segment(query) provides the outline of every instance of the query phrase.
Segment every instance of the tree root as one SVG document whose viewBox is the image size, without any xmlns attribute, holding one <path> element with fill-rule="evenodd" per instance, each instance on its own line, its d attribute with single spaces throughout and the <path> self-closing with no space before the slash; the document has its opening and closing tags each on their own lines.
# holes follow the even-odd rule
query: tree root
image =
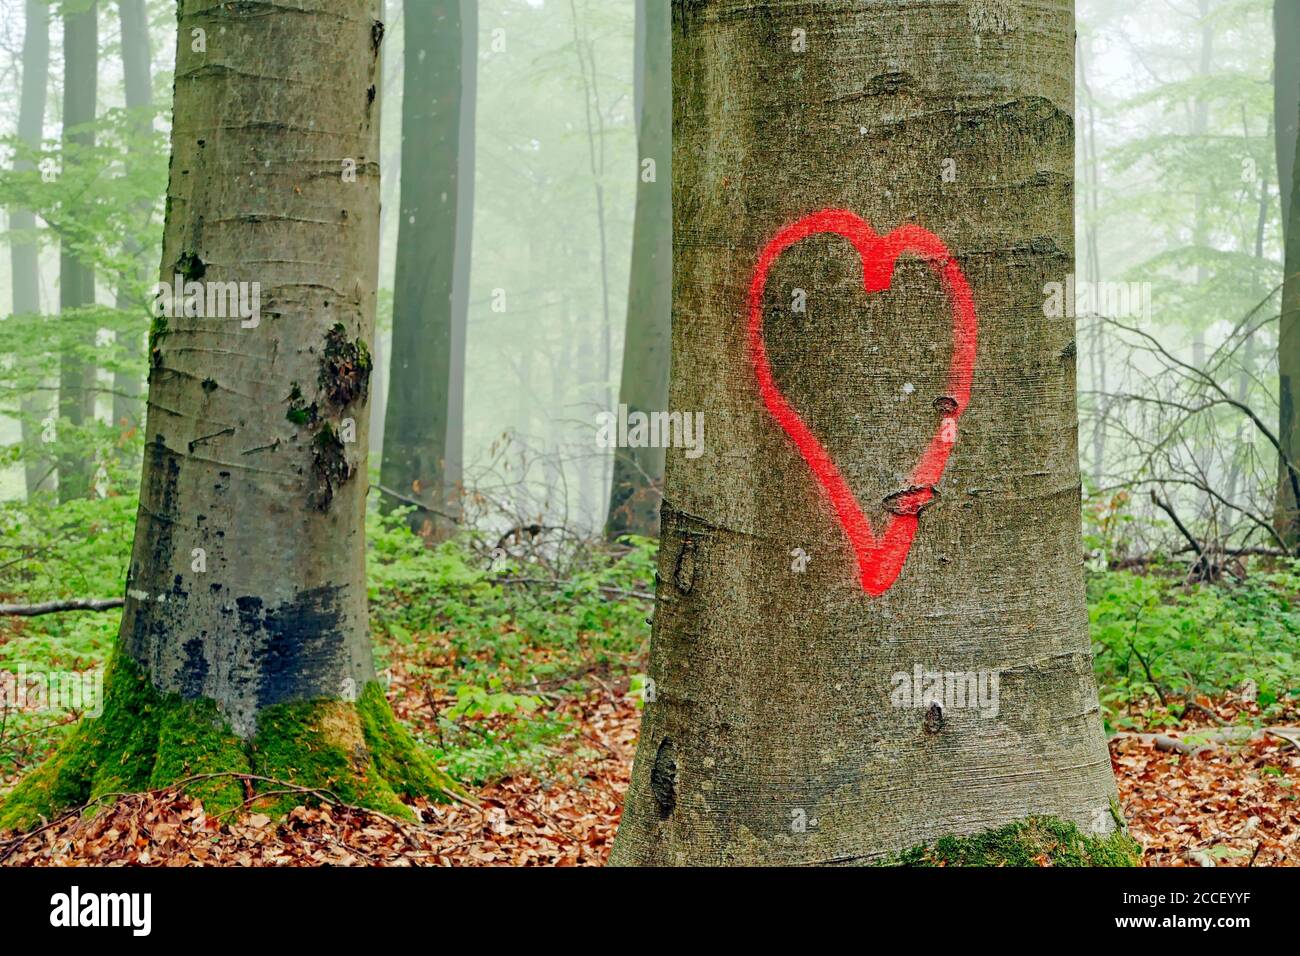
<svg viewBox="0 0 1300 956">
<path fill-rule="evenodd" d="M 136 661 L 115 653 L 106 678 L 104 711 L 99 718 L 83 720 L 47 760 L 27 775 L 0 804 L 0 829 L 27 829 L 69 808 L 95 805 L 104 795 L 156 790 L 179 784 L 215 815 L 252 805 L 279 816 L 312 795 L 410 820 L 415 816 L 397 795 L 446 801 L 457 794 L 452 780 L 439 770 L 395 718 L 378 683 L 367 683 L 357 701 L 315 700 L 276 705 L 261 712 L 255 739 L 246 742 L 233 734 L 210 699 L 188 700 L 158 691 Z"/>
</svg>

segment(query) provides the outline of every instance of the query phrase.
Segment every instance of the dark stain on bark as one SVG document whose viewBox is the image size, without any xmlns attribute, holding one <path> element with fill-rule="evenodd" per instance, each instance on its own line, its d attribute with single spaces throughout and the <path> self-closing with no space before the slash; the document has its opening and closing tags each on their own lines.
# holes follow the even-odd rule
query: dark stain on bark
<svg viewBox="0 0 1300 956">
<path fill-rule="evenodd" d="M 337 322 L 327 334 L 320 367 L 319 383 L 324 395 L 333 406 L 341 409 L 367 396 L 373 363 L 367 346 L 360 338 L 354 341 L 347 339 L 345 326 Z"/>
<path fill-rule="evenodd" d="M 342 442 L 330 424 L 326 422 L 313 440 L 313 472 L 317 482 L 311 496 L 312 506 L 322 512 L 327 511 L 338 488 L 352 477 L 354 469 L 347 460 Z"/>
<path fill-rule="evenodd" d="M 182 646 L 185 658 L 177 676 L 181 696 L 187 699 L 193 699 L 202 696 L 209 668 L 208 662 L 204 653 L 205 634 L 186 641 Z"/>
<path fill-rule="evenodd" d="M 892 95 L 904 90 L 911 84 L 912 78 L 911 74 L 905 71 L 889 71 L 874 76 L 868 83 L 865 91 L 867 95 Z"/>
<path fill-rule="evenodd" d="M 378 55 L 385 33 L 385 24 L 380 21 L 372 21 L 371 30 L 371 37 L 372 53 Z"/>
<path fill-rule="evenodd" d="M 683 539 L 682 545 L 677 557 L 673 575 L 674 584 L 679 592 L 684 595 L 689 594 L 693 588 L 696 574 L 696 555 L 698 546 L 695 538 L 688 534 Z"/>
<path fill-rule="evenodd" d="M 186 250 L 178 259 L 176 263 L 176 270 L 186 282 L 201 280 L 206 273 L 206 265 L 196 252 Z"/>
<path fill-rule="evenodd" d="M 661 819 L 671 815 L 676 803 L 677 767 L 673 745 L 669 738 L 664 738 L 657 751 L 650 778 L 650 788 L 657 805 Z"/>
<path fill-rule="evenodd" d="M 160 603 L 150 600 L 166 588 L 157 572 L 166 573 L 170 568 L 174 553 L 174 528 L 179 517 L 178 486 L 180 467 L 179 457 L 166 447 L 162 434 L 158 434 L 145 448 L 147 463 L 144 469 L 146 479 L 141 491 L 142 563 L 133 560 L 127 583 L 128 592 L 139 590 L 149 595 L 142 600 L 127 600 L 122 637 L 128 653 L 151 673 L 157 673 L 162 650 L 171 638 L 171 622 L 183 606 L 183 592 L 170 602 Z"/>
<path fill-rule="evenodd" d="M 279 703 L 337 694 L 338 689 L 334 684 L 346 654 L 347 633 L 340 599 L 342 586 L 330 585 L 300 591 L 292 600 L 268 609 L 258 597 L 239 598 L 240 619 L 246 630 L 256 633 L 259 644 L 255 658 L 258 662 L 257 701 L 259 709 Z"/>
<path fill-rule="evenodd" d="M 945 723 L 942 705 L 937 702 L 932 702 L 927 709 L 923 721 L 923 728 L 926 733 L 933 734 L 939 733 L 943 728 Z"/>
<path fill-rule="evenodd" d="M 689 21 L 696 13 L 707 5 L 708 0 L 672 0 L 672 7 L 671 11 L 672 21 L 675 27 L 679 28 L 683 36 L 689 35 Z"/>
</svg>

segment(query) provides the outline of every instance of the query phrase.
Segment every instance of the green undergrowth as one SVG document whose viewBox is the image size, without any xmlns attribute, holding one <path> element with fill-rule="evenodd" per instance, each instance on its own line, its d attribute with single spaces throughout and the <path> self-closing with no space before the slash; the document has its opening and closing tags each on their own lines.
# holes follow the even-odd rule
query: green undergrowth
<svg viewBox="0 0 1300 956">
<path fill-rule="evenodd" d="M 103 715 L 82 721 L 42 764 L 29 773 L 0 804 L 0 829 L 27 829 L 66 810 L 94 804 L 114 796 L 177 785 L 202 800 L 209 815 L 231 812 L 247 806 L 282 814 L 302 803 L 321 799 L 373 809 L 410 819 L 415 816 L 396 794 L 442 800 L 456 788 L 394 719 L 379 684 L 367 684 L 357 702 L 322 700 L 281 704 L 261 712 L 256 737 L 248 744 L 232 734 L 210 700 L 189 701 L 158 691 L 137 664 L 124 655 L 115 655 L 106 676 Z"/>
<path fill-rule="evenodd" d="M 1140 865 L 1141 846 L 1121 828 L 1106 836 L 1084 835 L 1073 823 L 1050 817 L 1032 817 L 985 832 L 965 837 L 944 837 L 931 844 L 915 847 L 893 856 L 880 864 L 886 866 L 929 867 L 1130 867 Z"/>
<path fill-rule="evenodd" d="M 1300 703 L 1300 611 L 1295 600 L 1300 591 L 1300 562 L 1288 561 L 1255 570 L 1244 580 L 1210 584 L 1184 584 L 1183 573 L 1096 572 L 1088 576 L 1088 593 L 1095 668 L 1108 729 L 1155 729 L 1180 722 L 1183 701 L 1200 696 L 1215 698 L 1228 692 L 1256 706 L 1255 724 L 1288 719 Z"/>
</svg>

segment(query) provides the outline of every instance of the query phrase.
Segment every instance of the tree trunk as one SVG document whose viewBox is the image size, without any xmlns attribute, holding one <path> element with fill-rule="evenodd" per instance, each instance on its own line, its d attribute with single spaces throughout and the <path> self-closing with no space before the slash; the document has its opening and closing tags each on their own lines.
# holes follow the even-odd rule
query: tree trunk
<svg viewBox="0 0 1300 956">
<path fill-rule="evenodd" d="M 145 0 L 118 0 L 121 29 L 121 46 L 126 110 L 134 114 L 134 132 L 141 147 L 152 126 L 151 53 Z M 125 333 L 121 348 L 124 358 L 131 360 L 131 367 L 114 373 L 113 423 L 125 432 L 137 428 L 142 423 L 143 409 L 140 397 L 142 392 L 144 343 L 148 325 L 139 297 L 135 293 L 135 276 L 129 276 L 119 283 L 116 298 L 116 309 L 141 317 L 139 330 Z M 142 251 L 133 239 L 127 238 L 128 250 L 138 254 Z M 142 221 L 148 216 L 149 208 L 140 209 Z"/>
<path fill-rule="evenodd" d="M 619 405 L 626 405 L 629 413 L 646 413 L 667 410 L 671 327 L 672 256 L 671 185 L 671 50 L 670 11 L 667 3 L 637 0 L 636 77 L 639 158 L 637 196 Z M 658 535 L 665 448 L 618 448 L 615 453 L 606 530 L 610 537 L 631 533 L 648 536 Z M 646 160 L 654 161 L 653 180 L 647 181 Z"/>
<path fill-rule="evenodd" d="M 64 13 L 64 62 L 63 118 L 65 171 L 85 160 L 78 156 L 78 149 L 88 149 L 94 146 L 94 130 L 88 126 L 95 120 L 97 93 L 98 46 L 97 0 L 93 0 L 87 7 L 76 5 Z M 66 346 L 60 360 L 59 414 L 75 431 L 89 424 L 94 416 L 95 368 Z M 60 311 L 64 313 L 95 304 L 95 277 L 93 267 L 82 259 L 65 241 L 60 251 Z M 65 435 L 59 461 L 59 499 L 64 502 L 87 496 L 90 490 L 90 463 L 80 445 Z M 76 337 L 85 345 L 93 344 L 94 335 L 93 331 Z M 84 326 L 83 318 L 64 319 Z"/>
<path fill-rule="evenodd" d="M 26 0 L 18 128 L 18 138 L 25 146 L 35 149 L 41 145 L 46 104 L 50 55 L 49 28 L 50 14 L 48 4 L 42 0 Z M 34 315 L 41 313 L 40 292 L 39 244 L 34 237 L 36 218 L 32 211 L 14 207 L 9 213 L 11 273 L 12 277 L 12 310 L 15 315 Z M 50 489 L 52 464 L 37 451 L 41 446 L 41 419 L 46 408 L 46 402 L 29 395 L 21 399 L 22 436 L 26 493 L 29 499 L 39 491 Z M 30 170 L 32 163 L 24 158 L 14 161 L 14 172 Z"/>
<path fill-rule="evenodd" d="M 412 528 L 441 535 L 448 528 L 433 512 L 444 511 L 452 339 L 452 312 L 457 230 L 458 168 L 463 38 L 459 0 L 406 0 L 404 7 L 405 44 L 402 113 L 402 176 L 395 279 L 392 344 L 381 470 L 382 485 L 426 503 L 435 511 L 412 513 Z"/>
<path fill-rule="evenodd" d="M 649 676 L 653 683 L 612 862 L 623 864 L 842 863 L 871 861 L 948 836 L 997 830 L 1020 846 L 1095 862 L 1131 861 L 1132 843 L 1117 828 L 1116 799 L 1091 665 L 1082 566 L 1073 320 L 1045 317 L 1044 284 L 1064 281 L 1073 268 L 1073 3 L 870 4 L 833 0 L 810 7 L 794 0 L 673 3 L 674 315 L 671 394 L 674 409 L 704 411 L 709 429 L 703 456 L 668 456 Z M 954 678 L 937 697 L 928 671 L 966 675 L 985 688 L 974 708 Z"/>
<path fill-rule="evenodd" d="M 1275 47 L 1274 67 L 1276 148 L 1285 247 L 1283 292 L 1278 345 L 1279 386 L 1279 439 L 1284 457 L 1279 466 L 1276 523 L 1284 540 L 1293 548 L 1300 548 L 1300 510 L 1294 490 L 1296 478 L 1294 469 L 1300 468 L 1300 418 L 1297 413 L 1294 389 L 1300 378 L 1300 202 L 1299 178 L 1295 174 L 1296 158 L 1300 151 L 1300 59 L 1296 50 L 1296 41 L 1300 33 L 1300 5 L 1286 0 L 1277 0 L 1274 9 Z"/>
<path fill-rule="evenodd" d="M 447 430 L 446 473 L 447 503 L 458 514 L 463 490 L 465 369 L 472 255 L 474 214 L 478 28 L 477 0 L 461 0 L 463 43 L 461 55 L 462 82 L 460 102 L 455 254 L 451 305 L 452 319 Z"/>
<path fill-rule="evenodd" d="M 218 283 L 255 283 L 262 310 L 240 319 L 163 314 L 151 333 L 147 439 L 138 518 L 119 643 L 107 681 L 104 715 L 82 726 L 61 752 L 23 781 L 0 812 L 0 826 L 21 825 L 56 807 L 104 793 L 160 786 L 199 774 L 246 772 L 328 790 L 341 800 L 408 814 L 394 792 L 441 794 L 443 779 L 394 720 L 377 682 L 368 635 L 364 558 L 369 356 L 375 314 L 379 205 L 378 128 L 372 115 L 381 27 L 377 0 L 322 0 L 273 9 L 182 0 L 179 10 L 172 155 L 160 276 L 169 285 L 177 274 L 210 290 Z M 220 775 L 194 785 L 211 807 L 243 803 L 238 780 Z M 206 52 L 193 49 L 195 30 L 206 34 Z"/>
</svg>

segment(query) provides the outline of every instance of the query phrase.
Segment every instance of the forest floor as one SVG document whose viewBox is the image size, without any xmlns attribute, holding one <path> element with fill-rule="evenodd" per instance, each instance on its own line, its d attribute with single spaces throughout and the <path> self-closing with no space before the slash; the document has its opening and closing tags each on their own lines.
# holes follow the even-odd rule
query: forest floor
<svg viewBox="0 0 1300 956">
<path fill-rule="evenodd" d="M 59 818 L 26 835 L 0 834 L 0 865 L 602 865 L 608 857 L 632 767 L 649 642 L 655 558 L 653 542 L 634 540 L 607 553 L 578 541 L 565 561 L 522 548 L 500 567 L 484 557 L 492 543 L 455 540 L 432 548 L 408 531 L 402 516 L 371 516 L 367 570 L 375 651 L 394 711 L 438 763 L 463 786 L 465 800 L 418 806 L 418 824 L 337 805 L 302 806 L 281 821 L 251 809 L 235 819 L 208 817 L 198 803 L 175 791 L 132 795 Z M 1088 574 L 1093 660 L 1122 808 L 1149 866 L 1300 866 L 1300 595 L 1300 562 L 1254 568 L 1247 579 L 1215 585 L 1188 584 L 1183 567 Z M 47 512 L 0 507 L 0 556 L 22 572 L 0 589 L 0 600 L 28 601 L 115 593 L 124 577 L 135 507 L 126 497 L 79 502 Z M 117 637 L 118 614 L 75 613 L 0 619 L 0 674 L 22 669 L 91 673 L 101 669 Z M 0 796 L 49 754 L 71 727 L 72 714 L 0 704 Z M 92 535 L 68 536 L 73 527 L 95 529 Z"/>
<path fill-rule="evenodd" d="M 284 866 L 289 865 L 417 866 L 434 865 L 602 865 L 609 853 L 629 777 L 640 716 L 626 678 L 610 680 L 589 673 L 583 691 L 554 703 L 572 721 L 549 772 L 510 775 L 474 790 L 466 801 L 439 805 L 418 802 L 419 824 L 403 823 L 382 815 L 336 806 L 300 807 L 279 823 L 258 812 L 224 820 L 207 817 L 199 803 L 172 790 L 126 797 L 90 816 L 72 814 L 26 836 L 0 841 L 0 859 L 6 865 Z M 1170 740 L 1199 740 L 1196 734 L 1232 720 L 1245 704 L 1227 699 L 1213 702 L 1180 728 L 1162 727 L 1160 742 L 1134 733 L 1117 734 L 1110 747 L 1122 803 L 1131 831 L 1143 845 L 1146 866 L 1300 866 L 1300 756 L 1290 742 L 1267 734 L 1186 754 L 1171 750 Z M 399 677 L 389 688 L 396 711 L 414 726 L 429 721 L 430 703 Z"/>
</svg>

